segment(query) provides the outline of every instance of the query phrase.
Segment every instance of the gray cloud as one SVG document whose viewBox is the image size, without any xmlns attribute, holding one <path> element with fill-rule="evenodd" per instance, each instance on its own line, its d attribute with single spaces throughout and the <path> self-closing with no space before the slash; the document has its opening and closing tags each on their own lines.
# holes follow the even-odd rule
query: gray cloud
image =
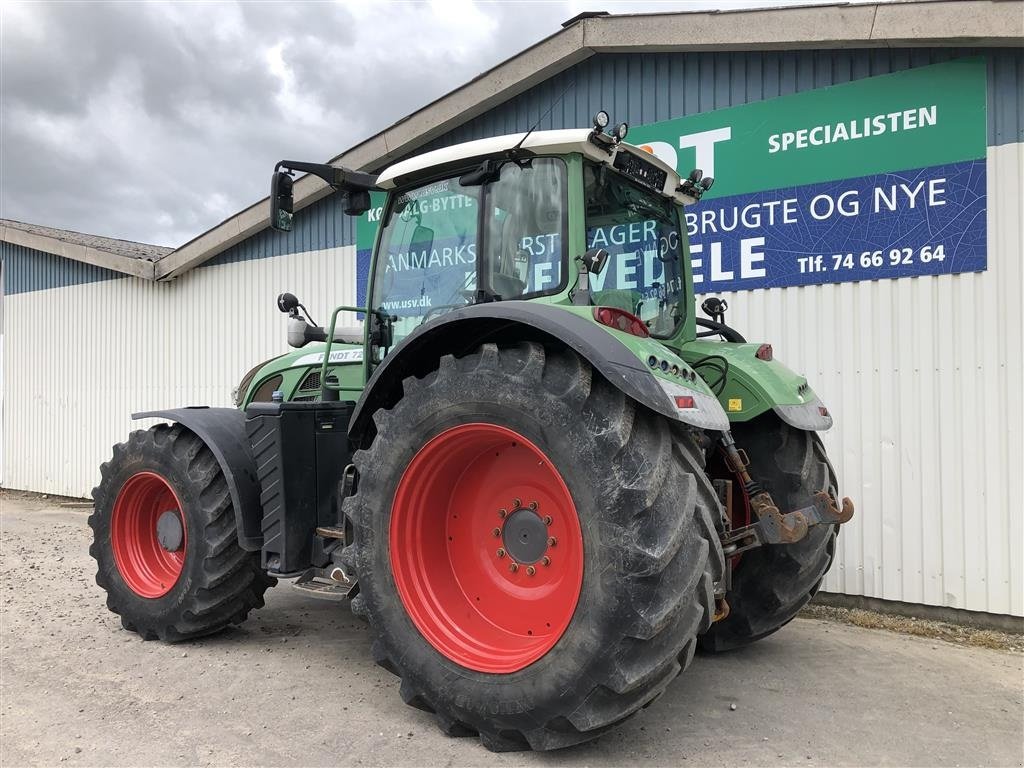
<svg viewBox="0 0 1024 768">
<path fill-rule="evenodd" d="M 264 195 L 271 166 L 283 157 L 324 161 L 551 33 L 583 7 L 582 1 L 481 3 L 439 0 L 433 3 L 56 3 L 3 3 L 0 12 L 0 217 L 177 247 Z M 688 2 L 604 3 L 611 12 L 736 5 L 725 0 Z"/>
</svg>

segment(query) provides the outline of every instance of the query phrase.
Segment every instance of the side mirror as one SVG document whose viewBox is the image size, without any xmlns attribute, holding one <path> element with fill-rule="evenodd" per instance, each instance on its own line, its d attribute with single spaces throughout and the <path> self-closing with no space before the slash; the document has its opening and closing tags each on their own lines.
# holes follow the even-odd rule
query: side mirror
<svg viewBox="0 0 1024 768">
<path fill-rule="evenodd" d="M 595 248 L 587 251 L 583 255 L 582 260 L 588 271 L 593 274 L 600 274 L 604 269 L 609 259 L 609 254 L 607 250 L 600 248 Z"/>
<path fill-rule="evenodd" d="M 286 171 L 275 171 L 272 177 L 270 199 L 271 205 L 270 224 L 273 229 L 280 231 L 291 231 L 293 215 L 293 179 Z"/>
<path fill-rule="evenodd" d="M 371 199 L 369 191 L 363 190 L 356 190 L 348 192 L 344 211 L 346 215 L 353 216 L 358 216 L 368 211 L 371 207 Z"/>
</svg>

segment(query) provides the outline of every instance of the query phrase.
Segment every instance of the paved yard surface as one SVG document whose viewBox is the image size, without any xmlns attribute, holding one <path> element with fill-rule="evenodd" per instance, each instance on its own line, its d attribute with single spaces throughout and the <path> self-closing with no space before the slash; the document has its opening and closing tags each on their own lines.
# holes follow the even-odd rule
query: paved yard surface
<svg viewBox="0 0 1024 768">
<path fill-rule="evenodd" d="M 88 554 L 87 510 L 62 507 L 55 502 L 0 493 L 2 627 L 0 631 L 0 765 L 318 765 L 743 765 L 1021 765 L 1024 757 L 1021 654 L 982 649 L 801 618 L 776 635 L 745 651 L 721 657 L 700 657 L 657 703 L 595 743 L 552 754 L 489 754 L 473 739 L 449 739 L 438 732 L 427 715 L 401 704 L 396 678 L 373 665 L 365 626 L 344 607 L 308 600 L 282 584 L 268 594 L 268 604 L 243 626 L 212 639 L 174 647 L 146 641 L 122 630 L 116 617 L 106 610 Z"/>
</svg>

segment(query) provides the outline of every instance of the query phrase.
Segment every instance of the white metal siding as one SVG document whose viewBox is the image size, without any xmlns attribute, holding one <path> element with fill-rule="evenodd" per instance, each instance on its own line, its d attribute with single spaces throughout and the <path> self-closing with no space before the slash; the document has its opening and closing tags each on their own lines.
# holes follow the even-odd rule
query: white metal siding
<svg viewBox="0 0 1024 768">
<path fill-rule="evenodd" d="M 824 586 L 830 591 L 1023 616 L 1024 552 L 1022 368 L 1024 341 L 1022 252 L 1024 153 L 1021 143 L 988 149 L 989 269 L 984 273 L 766 290 L 729 295 L 729 321 L 754 340 L 771 340 L 780 359 L 807 375 L 835 415 L 837 427 L 824 437 L 841 479 L 842 491 L 857 500 L 858 514 L 841 536 L 838 559 Z M 97 466 L 132 427 L 130 411 L 190 404 L 228 405 L 231 388 L 251 365 L 284 350 L 285 322 L 273 305 L 278 291 L 293 290 L 323 323 L 331 306 L 355 301 L 353 246 L 201 268 L 167 285 L 125 278 L 5 297 L 4 479 L 7 486 L 75 496 L 86 496 L 98 477 Z"/>
<path fill-rule="evenodd" d="M 335 304 L 355 302 L 355 247 L 350 246 L 196 269 L 170 283 L 153 283 L 131 278 L 94 282 L 75 286 L 7 295 L 4 304 L 6 330 L 3 420 L 4 485 L 11 487 L 72 496 L 88 496 L 98 478 L 98 465 L 110 455 L 111 445 L 141 423 L 130 421 L 130 412 L 187 405 L 231 406 L 231 391 L 250 366 L 287 350 L 285 316 L 276 310 L 275 296 L 286 289 L 298 295 L 319 323 L 326 323 Z M 355 318 L 340 317 L 338 322 L 355 323 Z"/>
<path fill-rule="evenodd" d="M 1024 144 L 1010 144 L 988 149 L 988 272 L 789 288 L 724 294 L 731 306 L 726 320 L 753 341 L 771 341 L 777 358 L 806 376 L 835 416 L 836 426 L 823 437 L 845 493 L 856 501 L 857 514 L 840 535 L 837 559 L 823 586 L 827 591 L 1004 614 L 1024 615 L 1024 486 L 1024 418 L 1022 412 L 1024 341 L 1022 247 L 1024 243 Z"/>
</svg>

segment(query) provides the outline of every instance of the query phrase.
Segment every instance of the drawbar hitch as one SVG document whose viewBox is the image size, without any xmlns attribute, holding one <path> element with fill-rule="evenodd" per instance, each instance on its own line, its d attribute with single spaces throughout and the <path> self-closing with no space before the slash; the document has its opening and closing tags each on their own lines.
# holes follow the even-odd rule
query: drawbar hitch
<svg viewBox="0 0 1024 768">
<path fill-rule="evenodd" d="M 740 528 L 729 530 L 721 537 L 725 556 L 732 556 L 753 548 L 767 544 L 792 544 L 804 538 L 810 527 L 820 524 L 843 524 L 849 521 L 854 513 L 854 505 L 850 498 L 844 496 L 841 510 L 828 492 L 820 491 L 814 495 L 813 503 L 809 506 L 785 513 L 781 512 L 768 492 L 753 479 L 748 471 L 749 460 L 744 451 L 736 446 L 730 432 L 721 432 L 720 442 L 730 469 L 738 476 L 749 501 L 750 507 L 757 518 L 756 522 Z"/>
</svg>

